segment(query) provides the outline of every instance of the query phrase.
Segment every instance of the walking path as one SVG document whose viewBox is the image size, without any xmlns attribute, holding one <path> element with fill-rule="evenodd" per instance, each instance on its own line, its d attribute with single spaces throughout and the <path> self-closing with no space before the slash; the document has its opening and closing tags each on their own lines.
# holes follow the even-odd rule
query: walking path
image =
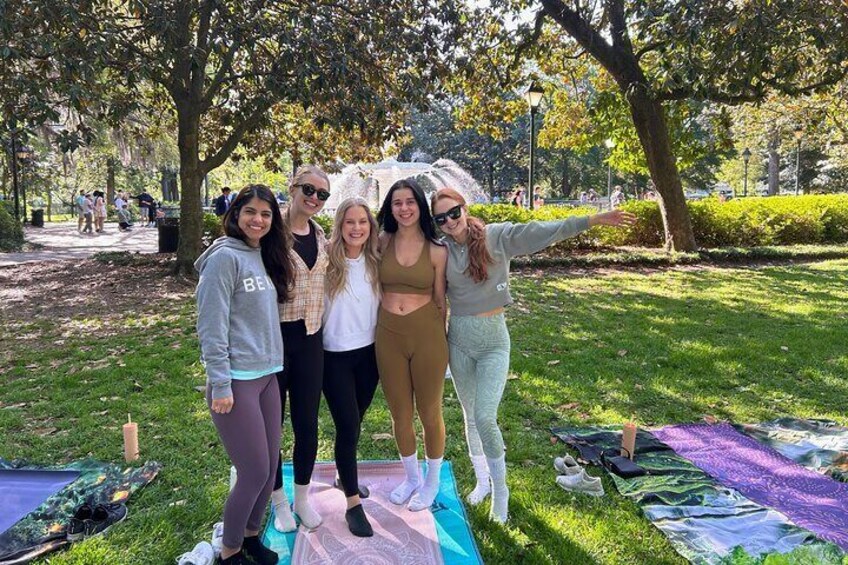
<svg viewBox="0 0 848 565">
<path fill-rule="evenodd" d="M 111 251 L 124 251 L 146 253 L 156 253 L 158 249 L 158 230 L 154 228 L 137 227 L 127 232 L 120 232 L 116 223 L 105 223 L 104 232 L 99 234 L 80 234 L 77 230 L 77 221 L 57 223 L 46 223 L 44 228 L 25 227 L 25 239 L 31 243 L 43 245 L 44 247 L 35 251 L 8 253 L 0 253 L 0 267 L 4 267 L 33 262 L 87 258 L 98 252 Z"/>
</svg>

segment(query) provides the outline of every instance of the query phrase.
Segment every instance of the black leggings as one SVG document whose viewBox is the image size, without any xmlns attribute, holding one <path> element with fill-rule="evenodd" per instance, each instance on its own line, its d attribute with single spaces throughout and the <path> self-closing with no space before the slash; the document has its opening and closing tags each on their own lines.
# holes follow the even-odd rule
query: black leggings
<svg viewBox="0 0 848 565">
<path fill-rule="evenodd" d="M 372 401 L 379 380 L 374 345 L 372 344 L 363 348 L 344 352 L 325 352 L 323 391 L 335 425 L 335 462 L 346 497 L 351 497 L 358 493 L 357 448 L 363 418 Z"/>
<path fill-rule="evenodd" d="M 290 400 L 290 410 L 294 439 L 293 456 L 294 480 L 297 485 L 308 485 L 312 475 L 318 447 L 318 417 L 321 393 L 324 359 L 322 330 L 318 330 L 315 334 L 307 335 L 304 320 L 299 320 L 294 322 L 282 322 L 281 329 L 284 345 L 283 371 L 277 374 L 280 392 L 282 420 L 285 420 L 286 392 Z M 281 457 L 273 490 L 282 488 Z"/>
</svg>

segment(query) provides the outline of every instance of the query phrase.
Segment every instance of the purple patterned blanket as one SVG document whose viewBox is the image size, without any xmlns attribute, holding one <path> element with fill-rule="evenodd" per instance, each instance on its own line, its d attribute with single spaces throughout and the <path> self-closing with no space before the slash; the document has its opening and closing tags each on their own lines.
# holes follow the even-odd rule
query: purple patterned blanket
<svg viewBox="0 0 848 565">
<path fill-rule="evenodd" d="M 653 432 L 654 436 L 671 447 L 680 455 L 689 460 L 723 485 L 734 488 L 753 501 L 781 512 L 797 525 L 806 529 L 848 551 L 848 485 L 823 476 L 801 466 L 752 438 L 738 432 L 730 424 L 694 424 L 669 426 Z"/>
</svg>

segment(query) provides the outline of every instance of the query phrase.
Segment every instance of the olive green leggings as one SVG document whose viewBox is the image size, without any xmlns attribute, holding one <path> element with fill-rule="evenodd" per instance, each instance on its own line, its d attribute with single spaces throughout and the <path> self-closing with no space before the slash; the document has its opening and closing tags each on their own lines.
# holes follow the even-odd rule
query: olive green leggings
<svg viewBox="0 0 848 565">
<path fill-rule="evenodd" d="M 417 453 L 413 416 L 416 408 L 423 426 L 426 457 L 433 459 L 443 457 L 445 448 L 445 428 L 442 413 L 442 400 L 448 357 L 448 352 L 444 324 L 439 311 L 432 301 L 407 315 L 397 315 L 380 308 L 376 336 L 376 355 L 381 384 L 392 416 L 394 434 L 401 457 Z"/>
</svg>

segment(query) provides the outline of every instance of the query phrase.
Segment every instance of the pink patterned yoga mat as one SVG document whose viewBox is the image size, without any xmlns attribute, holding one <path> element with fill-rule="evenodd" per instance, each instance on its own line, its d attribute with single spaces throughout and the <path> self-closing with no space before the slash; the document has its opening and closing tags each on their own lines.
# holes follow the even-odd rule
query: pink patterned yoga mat
<svg viewBox="0 0 848 565">
<path fill-rule="evenodd" d="M 740 433 L 728 424 L 691 424 L 666 427 L 652 432 L 655 437 L 668 445 L 681 456 L 689 460 L 723 485 L 732 487 L 754 502 L 781 512 L 795 524 L 811 531 L 821 538 L 834 543 L 848 552 L 848 484 L 841 483 L 798 465 L 771 448 L 746 435 Z"/>
<path fill-rule="evenodd" d="M 344 492 L 332 487 L 335 476 L 335 466 L 331 464 L 317 464 L 313 473 L 310 499 L 323 518 L 323 525 L 314 531 L 298 530 L 291 561 L 299 565 L 361 563 L 417 565 L 442 565 L 443 559 L 433 516 L 430 511 L 410 512 L 406 507 L 393 504 L 388 499 L 390 492 L 406 478 L 401 462 L 373 462 L 359 464 L 359 482 L 370 489 L 370 497 L 362 501 L 364 509 L 374 530 L 374 536 L 370 538 L 357 538 L 349 532 L 344 516 L 346 506 Z"/>
</svg>

